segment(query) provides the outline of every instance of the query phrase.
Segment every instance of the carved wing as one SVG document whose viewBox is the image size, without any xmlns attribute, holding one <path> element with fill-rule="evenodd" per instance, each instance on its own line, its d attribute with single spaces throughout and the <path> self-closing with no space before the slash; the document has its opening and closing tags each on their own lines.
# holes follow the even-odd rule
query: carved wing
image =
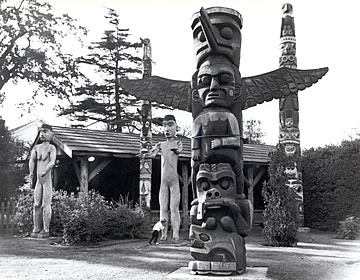
<svg viewBox="0 0 360 280">
<path fill-rule="evenodd" d="M 283 67 L 274 71 L 256 76 L 242 78 L 242 86 L 246 94 L 246 100 L 245 109 L 255 106 L 264 102 L 270 101 L 273 99 L 278 99 L 282 96 L 286 96 L 292 93 L 295 93 L 311 86 L 324 76 L 328 71 L 328 67 L 309 70 L 300 70 Z"/>
<path fill-rule="evenodd" d="M 156 76 L 152 76 L 144 79 L 130 80 L 122 79 L 120 83 L 121 88 L 130 94 L 140 99 L 165 105 L 170 106 L 175 109 L 178 109 L 186 111 L 188 110 L 188 103 L 190 99 L 190 95 L 191 91 L 190 86 L 190 82 L 186 81 L 181 81 L 168 79 L 161 77 Z"/>
</svg>

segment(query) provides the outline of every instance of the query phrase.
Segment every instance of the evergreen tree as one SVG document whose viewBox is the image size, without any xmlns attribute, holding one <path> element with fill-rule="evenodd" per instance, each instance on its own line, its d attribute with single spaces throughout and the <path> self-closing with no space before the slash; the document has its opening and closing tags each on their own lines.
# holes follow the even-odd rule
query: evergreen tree
<svg viewBox="0 0 360 280">
<path fill-rule="evenodd" d="M 92 68 L 97 75 L 98 81 L 94 82 L 93 79 L 78 89 L 75 94 L 79 99 L 68 107 L 63 109 L 61 115 L 67 115 L 73 120 L 84 122 L 100 122 L 106 124 L 108 130 L 113 130 L 121 133 L 125 127 L 131 132 L 134 127 L 134 120 L 140 121 L 138 111 L 129 109 L 137 106 L 138 102 L 135 98 L 127 95 L 121 88 L 121 79 L 126 78 L 131 75 L 140 74 L 141 70 L 142 59 L 136 55 L 136 50 L 142 46 L 142 42 L 130 42 L 130 36 L 129 29 L 121 29 L 119 16 L 113 9 L 109 8 L 106 17 L 111 28 L 104 31 L 104 35 L 100 41 L 92 42 L 88 48 L 89 54 L 80 58 L 80 62 Z"/>
<path fill-rule="evenodd" d="M 284 151 L 279 148 L 272 153 L 269 169 L 270 180 L 263 185 L 262 194 L 264 198 L 265 205 L 265 209 L 263 213 L 264 217 L 264 224 L 263 235 L 268 244 L 272 246 L 291 246 L 296 245 L 297 241 L 296 235 L 298 226 L 296 221 L 297 219 L 296 206 L 292 197 L 292 192 L 286 184 L 287 179 L 284 173 L 285 167 L 289 163 L 290 159 L 286 156 Z"/>
<path fill-rule="evenodd" d="M 73 56 L 65 53 L 61 41 L 65 38 L 69 38 L 70 33 L 77 38 L 82 34 L 86 33 L 85 29 L 76 25 L 73 19 L 67 15 L 56 16 L 52 12 L 52 6 L 48 3 L 35 0 L 10 1 L 0 0 L 0 91 L 9 82 L 17 83 L 21 78 L 28 82 L 37 84 L 37 89 L 34 93 L 34 97 L 40 89 L 46 93 L 61 98 L 68 98 L 72 93 L 74 81 L 82 77 L 77 67 L 76 61 Z M 0 105 L 5 93 L 0 94 Z"/>
</svg>

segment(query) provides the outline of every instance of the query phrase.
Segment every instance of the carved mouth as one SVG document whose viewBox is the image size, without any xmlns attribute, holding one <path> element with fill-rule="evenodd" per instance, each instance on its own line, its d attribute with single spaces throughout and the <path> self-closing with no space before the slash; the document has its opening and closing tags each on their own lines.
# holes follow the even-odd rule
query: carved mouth
<svg viewBox="0 0 360 280">
<path fill-rule="evenodd" d="M 222 95 L 222 93 L 218 91 L 216 92 L 210 92 L 206 97 L 206 101 L 217 100 L 223 100 Z"/>
</svg>

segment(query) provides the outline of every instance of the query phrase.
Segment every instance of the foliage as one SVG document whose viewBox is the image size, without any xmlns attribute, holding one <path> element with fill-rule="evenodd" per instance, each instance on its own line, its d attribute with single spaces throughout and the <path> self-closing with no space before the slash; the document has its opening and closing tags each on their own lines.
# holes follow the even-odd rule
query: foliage
<svg viewBox="0 0 360 280">
<path fill-rule="evenodd" d="M 323 148 L 314 149 L 310 149 L 303 152 L 303 176 L 305 224 L 310 227 L 322 230 L 328 230 L 335 231 L 338 227 L 338 221 L 342 221 L 348 216 L 355 216 L 360 217 L 360 205 L 358 201 L 360 194 L 360 138 L 352 141 L 344 141 L 338 146 L 327 146 Z"/>
<path fill-rule="evenodd" d="M 269 168 L 269 173 L 270 177 L 269 181 L 265 183 L 262 192 L 263 198 L 264 196 L 265 209 L 263 213 L 264 217 L 264 224 L 263 235 L 268 244 L 272 246 L 294 246 L 297 242 L 297 221 L 296 206 L 292 197 L 292 193 L 289 188 L 285 185 L 287 180 L 284 174 L 284 167 L 289 159 L 282 150 L 278 149 L 271 154 L 271 160 Z"/>
<path fill-rule="evenodd" d="M 246 143 L 251 144 L 264 144 L 263 140 L 262 142 L 262 138 L 265 134 L 262 131 L 261 127 L 261 123 L 259 120 L 255 120 L 251 119 L 253 120 L 248 120 L 245 122 L 243 122 L 243 127 L 244 131 L 243 132 Z"/>
<path fill-rule="evenodd" d="M 19 79 L 24 79 L 30 83 L 34 83 L 38 85 L 38 89 L 33 93 L 35 97 L 39 90 L 43 90 L 48 94 L 62 98 L 68 98 L 71 93 L 73 86 L 73 81 L 81 77 L 75 59 L 70 55 L 65 53 L 60 42 L 71 35 L 77 38 L 80 35 L 86 33 L 84 28 L 76 25 L 74 20 L 67 15 L 63 15 L 57 16 L 52 13 L 52 7 L 50 4 L 36 0 L 27 0 L 17 1 L 0 1 L 0 91 L 9 82 L 17 83 Z"/>
<path fill-rule="evenodd" d="M 12 219 L 13 223 L 16 224 L 16 228 L 19 234 L 23 236 L 27 236 L 32 231 L 33 223 L 32 213 L 33 213 L 34 194 L 34 190 L 31 188 L 29 183 L 25 184 L 16 191 L 18 191 L 16 201 L 16 211 L 14 216 Z"/>
<path fill-rule="evenodd" d="M 353 216 L 349 216 L 351 217 L 347 217 L 344 221 L 340 221 L 339 223 L 340 225 L 337 231 L 337 237 L 342 239 L 353 240 L 360 239 L 360 218 Z"/>
<path fill-rule="evenodd" d="M 7 128 L 4 120 L 3 121 L 0 116 L 0 201 L 4 200 L 14 194 L 16 188 L 24 184 L 25 176 L 27 172 L 27 166 L 22 163 L 16 163 L 21 160 L 22 160 L 26 150 L 24 143 L 13 138 L 10 132 Z"/>
<path fill-rule="evenodd" d="M 52 217 L 50 227 L 50 234 L 53 236 L 61 236 L 64 244 L 73 244 L 91 242 L 97 242 L 102 240 L 111 239 L 138 238 L 143 236 L 147 227 L 143 213 L 139 207 L 133 207 L 131 202 L 121 197 L 118 202 L 108 202 L 97 192 L 91 191 L 87 194 L 79 193 L 79 195 L 69 194 L 63 191 L 56 191 L 53 196 L 52 205 Z M 17 199 L 16 213 L 14 219 L 19 233 L 24 236 L 29 235 L 32 229 L 33 190 L 30 188 L 23 188 Z"/>
<path fill-rule="evenodd" d="M 121 88 L 120 79 L 126 78 L 130 75 L 141 74 L 140 68 L 142 59 L 136 55 L 136 50 L 142 46 L 142 42 L 130 42 L 130 36 L 129 29 L 121 29 L 119 15 L 112 9 L 108 8 L 108 12 L 105 17 L 110 25 L 110 29 L 104 31 L 104 35 L 100 41 L 92 42 L 88 48 L 89 54 L 80 58 L 80 63 L 91 67 L 96 74 L 96 78 L 100 81 L 93 82 L 94 78 L 84 86 L 77 88 L 75 95 L 80 99 L 72 104 L 71 106 L 62 110 L 61 115 L 66 115 L 70 117 L 74 120 L 82 122 L 87 121 L 100 122 L 106 124 L 108 130 L 115 130 L 120 133 L 123 128 L 134 129 L 133 120 L 140 121 L 139 116 L 136 110 L 129 110 L 129 107 L 134 107 L 138 102 L 135 98 L 127 95 Z"/>
</svg>

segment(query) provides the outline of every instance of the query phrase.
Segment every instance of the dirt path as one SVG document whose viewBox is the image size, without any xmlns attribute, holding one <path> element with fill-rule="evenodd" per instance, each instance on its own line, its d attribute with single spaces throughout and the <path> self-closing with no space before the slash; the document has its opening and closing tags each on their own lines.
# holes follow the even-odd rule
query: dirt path
<svg viewBox="0 0 360 280">
<path fill-rule="evenodd" d="M 146 240 L 104 242 L 98 246 L 79 247 L 67 247 L 52 244 L 57 240 L 39 240 L 19 238 L 0 237 L 0 279 L 14 279 L 18 280 L 27 279 L 45 280 L 54 279 L 72 279 L 76 280 L 85 279 L 160 279 L 180 267 L 187 266 L 188 262 L 192 259 L 189 253 L 189 243 L 184 239 L 185 244 L 181 246 L 176 246 L 168 244 L 161 244 L 157 246 L 150 246 Z M 299 246 L 292 248 L 278 248 L 265 246 L 257 228 L 247 239 L 247 265 L 255 267 L 268 267 L 267 277 L 271 279 L 288 280 L 356 280 L 360 279 L 360 241 L 347 241 L 334 239 L 331 235 L 317 232 L 308 234 L 303 234 L 300 238 Z"/>
</svg>

